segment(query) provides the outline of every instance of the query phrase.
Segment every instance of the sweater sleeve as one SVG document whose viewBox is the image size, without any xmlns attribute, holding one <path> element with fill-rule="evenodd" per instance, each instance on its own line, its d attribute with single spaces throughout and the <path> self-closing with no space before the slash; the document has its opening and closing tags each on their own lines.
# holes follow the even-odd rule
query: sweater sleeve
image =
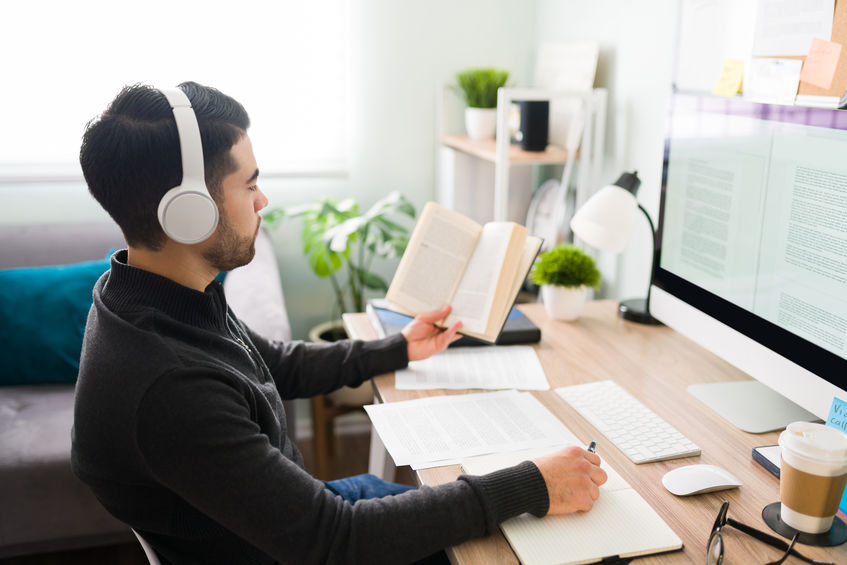
<svg viewBox="0 0 847 565">
<path fill-rule="evenodd" d="M 285 399 L 306 398 L 333 391 L 343 386 L 355 387 L 374 376 L 406 367 L 408 363 L 408 351 L 406 339 L 400 334 L 383 339 L 369 341 L 353 340 L 343 340 L 332 343 L 315 343 L 300 341 L 284 342 L 271 342 L 248 329 L 248 334 L 270 370 L 281 396 Z"/>
<path fill-rule="evenodd" d="M 274 448 L 250 416 L 249 399 L 237 383 L 207 370 L 191 369 L 165 375 L 148 388 L 136 416 L 138 447 L 152 476 L 195 509 L 281 563 L 409 563 L 439 550 L 494 531 L 499 522 L 526 511 L 541 516 L 548 507 L 543 477 L 531 462 L 480 477 L 466 476 L 445 485 L 425 487 L 398 495 L 347 504 Z M 179 516 L 169 517 L 176 530 L 181 523 L 191 523 Z M 174 531 L 175 536 L 197 538 L 195 531 Z"/>
</svg>

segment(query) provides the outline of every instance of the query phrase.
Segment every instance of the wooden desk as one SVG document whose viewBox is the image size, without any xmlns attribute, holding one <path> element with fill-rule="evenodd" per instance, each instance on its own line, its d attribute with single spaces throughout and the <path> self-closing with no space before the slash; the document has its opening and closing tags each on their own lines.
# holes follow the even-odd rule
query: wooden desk
<svg viewBox="0 0 847 565">
<path fill-rule="evenodd" d="M 760 514 L 764 506 L 779 499 L 779 480 L 750 458 L 752 447 L 777 443 L 778 432 L 755 435 L 738 430 L 686 392 L 687 385 L 704 382 L 750 380 L 748 376 L 668 327 L 639 325 L 618 318 L 615 301 L 588 302 L 579 320 L 569 323 L 549 320 L 542 304 L 529 304 L 518 307 L 542 330 L 542 342 L 535 347 L 551 386 L 551 390 L 532 393 L 585 443 L 598 438 L 597 452 L 643 496 L 684 541 L 684 551 L 637 560 L 638 564 L 703 563 L 707 540 L 722 500 L 730 500 L 729 517 L 770 533 Z M 635 465 L 553 391 L 557 387 L 605 379 L 614 380 L 701 447 L 701 456 L 661 462 Z M 661 478 L 669 469 L 692 463 L 716 464 L 735 474 L 745 484 L 741 488 L 683 498 L 672 495 L 661 485 Z M 461 564 L 519 563 L 500 532 L 487 538 L 474 540 L 448 550 L 453 563 Z M 725 557 L 727 563 L 763 563 L 777 558 L 778 551 L 728 526 L 722 530 L 726 548 Z M 464 391 L 395 391 L 393 373 L 374 378 L 377 397 L 385 403 L 442 394 L 460 394 Z M 847 564 L 847 544 L 829 550 L 797 544 L 797 549 L 809 558 Z M 422 484 L 434 485 L 454 480 L 461 471 L 458 465 L 421 470 L 416 475 Z M 345 315 L 350 335 L 366 340 L 377 337 L 365 314 Z M 786 564 L 803 563 L 795 557 L 790 557 Z"/>
</svg>

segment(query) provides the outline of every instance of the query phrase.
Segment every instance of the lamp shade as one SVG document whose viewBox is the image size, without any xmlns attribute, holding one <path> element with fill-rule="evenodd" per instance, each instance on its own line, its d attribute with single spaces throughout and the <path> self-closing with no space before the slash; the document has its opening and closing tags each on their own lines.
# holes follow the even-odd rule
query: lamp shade
<svg viewBox="0 0 847 565">
<path fill-rule="evenodd" d="M 638 207 L 637 201 L 633 193 L 617 185 L 609 185 L 596 192 L 575 214 L 570 223 L 571 228 L 576 236 L 595 248 L 605 251 L 616 253 L 621 252 L 626 246 L 631 234 Z"/>
</svg>

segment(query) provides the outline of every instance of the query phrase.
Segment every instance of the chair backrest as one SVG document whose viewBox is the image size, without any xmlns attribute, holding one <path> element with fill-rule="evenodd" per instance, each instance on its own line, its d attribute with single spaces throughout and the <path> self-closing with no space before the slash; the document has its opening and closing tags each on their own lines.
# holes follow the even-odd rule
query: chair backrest
<svg viewBox="0 0 847 565">
<path fill-rule="evenodd" d="M 162 565 L 156 554 L 154 550 L 144 538 L 136 531 L 132 529 L 133 534 L 135 535 L 143 549 L 148 560 L 150 565 Z"/>
</svg>

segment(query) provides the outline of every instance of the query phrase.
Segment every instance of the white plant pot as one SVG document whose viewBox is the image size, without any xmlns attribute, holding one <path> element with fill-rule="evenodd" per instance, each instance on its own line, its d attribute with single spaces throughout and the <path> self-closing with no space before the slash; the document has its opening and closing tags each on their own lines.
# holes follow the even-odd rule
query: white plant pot
<svg viewBox="0 0 847 565">
<path fill-rule="evenodd" d="M 541 291 L 542 301 L 549 316 L 557 320 L 570 321 L 576 320 L 579 316 L 585 303 L 586 297 L 586 290 L 585 286 L 573 287 L 567 287 L 551 285 L 541 285 Z"/>
<path fill-rule="evenodd" d="M 473 140 L 490 139 L 495 137 L 496 128 L 497 112 L 496 108 L 477 108 L 469 107 L 465 109 L 465 125 L 468 136 Z"/>
</svg>

